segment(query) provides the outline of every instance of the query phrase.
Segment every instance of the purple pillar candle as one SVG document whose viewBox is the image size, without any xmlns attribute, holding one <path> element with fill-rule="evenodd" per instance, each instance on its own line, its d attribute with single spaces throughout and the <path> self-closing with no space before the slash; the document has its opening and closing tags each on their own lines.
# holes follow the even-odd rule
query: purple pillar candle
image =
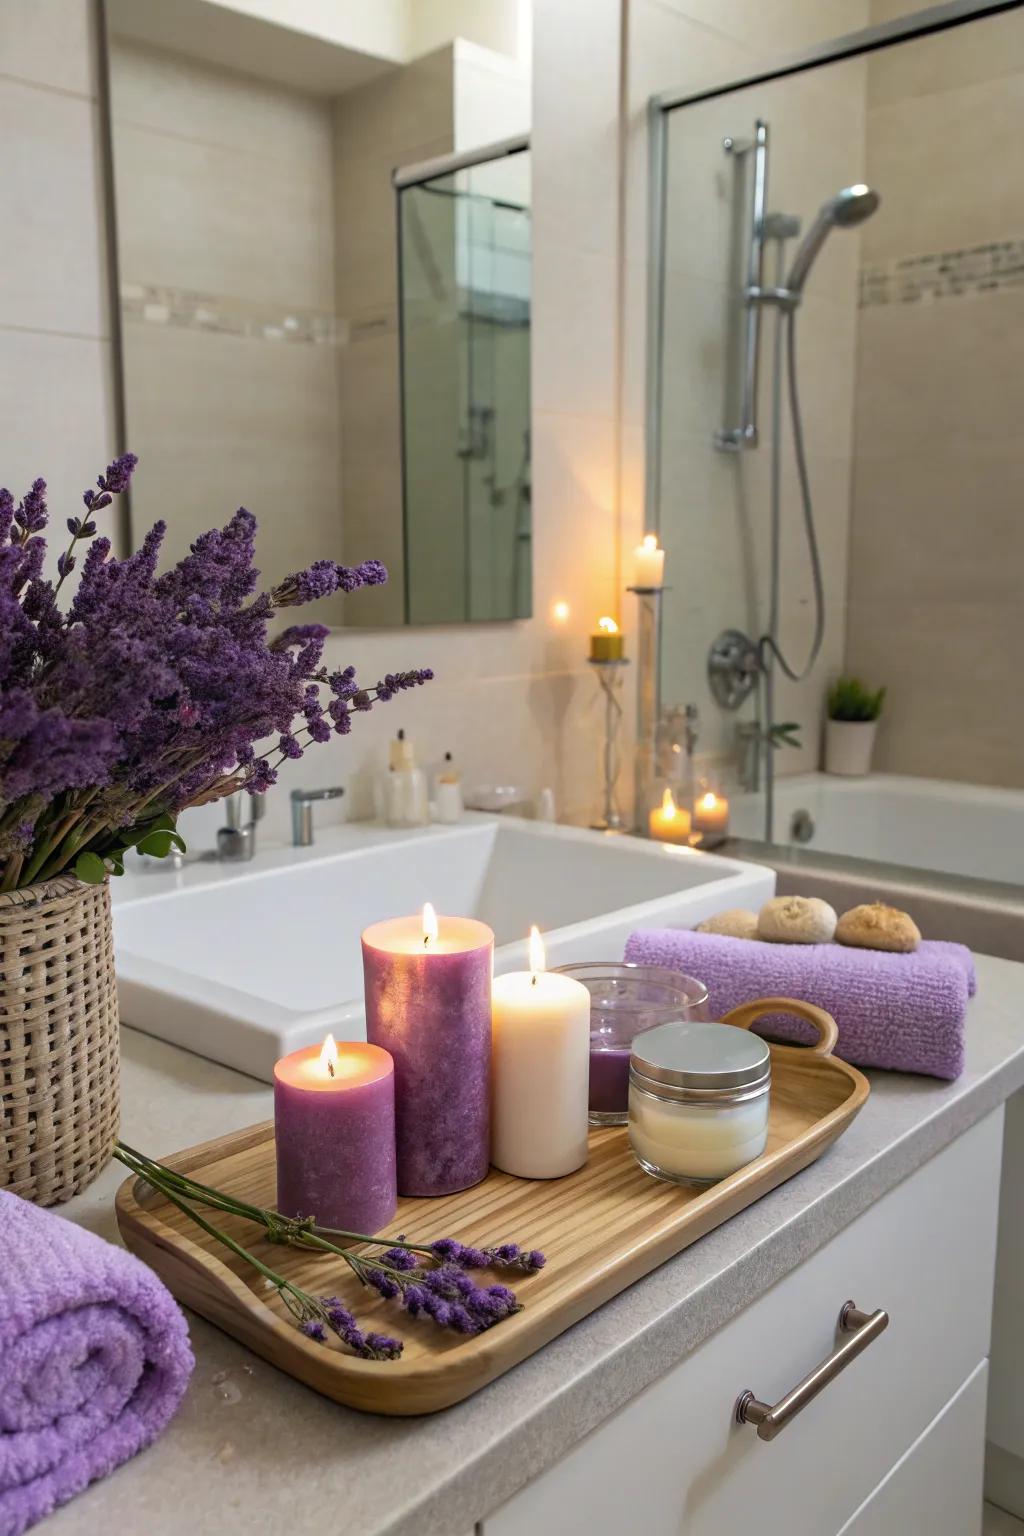
<svg viewBox="0 0 1024 1536">
<path fill-rule="evenodd" d="M 436 916 L 428 907 L 422 917 L 399 918 L 370 926 L 362 936 L 368 1040 L 390 1052 L 395 1064 L 398 1193 L 410 1196 L 440 1196 L 473 1186 L 485 1177 L 489 1166 L 490 1116 L 491 997 L 494 934 L 484 923 L 469 919 Z"/>
<path fill-rule="evenodd" d="M 285 1217 L 314 1217 L 321 1226 L 374 1235 L 393 1220 L 397 1210 L 394 1065 L 386 1050 L 367 1043 L 344 1043 L 338 1048 L 330 1035 L 322 1048 L 314 1045 L 278 1060 L 273 1071 L 277 1168 L 277 1208 Z"/>
</svg>

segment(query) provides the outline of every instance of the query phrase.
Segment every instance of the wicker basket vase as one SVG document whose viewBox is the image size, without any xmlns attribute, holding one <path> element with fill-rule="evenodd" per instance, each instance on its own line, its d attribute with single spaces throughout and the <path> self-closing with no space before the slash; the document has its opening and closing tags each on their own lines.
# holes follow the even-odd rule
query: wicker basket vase
<svg viewBox="0 0 1024 1536">
<path fill-rule="evenodd" d="M 62 1203 L 89 1184 L 109 1160 L 119 1127 L 119 1037 L 109 890 L 106 885 L 86 885 L 70 877 L 61 877 L 0 896 L 0 1186 L 43 1206 Z"/>
</svg>

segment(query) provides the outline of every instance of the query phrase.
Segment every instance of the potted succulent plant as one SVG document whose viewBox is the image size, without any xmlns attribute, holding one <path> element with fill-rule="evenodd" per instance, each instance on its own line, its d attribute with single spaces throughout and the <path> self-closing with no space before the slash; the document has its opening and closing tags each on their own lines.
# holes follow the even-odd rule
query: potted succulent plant
<svg viewBox="0 0 1024 1536">
<path fill-rule="evenodd" d="M 134 554 L 115 559 L 109 538 L 97 536 L 97 516 L 128 488 L 137 460 L 125 453 L 83 495 L 83 511 L 67 519 L 69 536 L 52 580 L 46 574 L 46 482 L 38 479 L 20 502 L 0 488 L 0 1127 L 0 1185 L 44 1205 L 65 1199 L 89 1182 L 111 1155 L 118 1125 L 118 1041 L 108 876 L 121 873 L 128 849 L 162 857 L 183 845 L 175 824 L 181 810 L 243 790 L 259 795 L 274 783 L 280 763 L 301 756 L 308 745 L 346 735 L 361 712 L 431 678 L 429 669 L 390 674 L 369 688 L 357 683 L 354 669 L 323 665 L 327 628 L 313 623 L 271 630 L 277 611 L 387 579 L 378 561 L 351 568 L 325 559 L 261 591 L 254 562 L 255 518 L 240 508 L 223 529 L 204 533 L 177 564 L 157 573 L 165 525 L 157 523 Z M 86 546 L 76 590 L 67 580 Z"/>
<path fill-rule="evenodd" d="M 865 776 L 870 772 L 876 732 L 886 693 L 884 686 L 873 692 L 865 688 L 857 678 L 840 676 L 828 692 L 825 749 L 825 771 L 836 775 Z"/>
</svg>

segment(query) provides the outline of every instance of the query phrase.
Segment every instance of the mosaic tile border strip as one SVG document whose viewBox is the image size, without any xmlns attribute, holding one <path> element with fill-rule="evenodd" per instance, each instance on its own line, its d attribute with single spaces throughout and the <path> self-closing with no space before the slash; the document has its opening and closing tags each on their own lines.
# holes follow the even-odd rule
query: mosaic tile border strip
<svg viewBox="0 0 1024 1536">
<path fill-rule="evenodd" d="M 991 242 L 974 247 L 933 254 L 897 258 L 863 268 L 859 275 L 859 307 L 922 302 L 1024 286 L 1024 238 Z"/>
<path fill-rule="evenodd" d="M 346 328 L 336 315 L 298 310 L 285 310 L 280 306 L 249 304 L 233 299 L 158 285 L 121 283 L 122 317 L 127 321 L 287 344 L 332 345 L 345 338 Z"/>
</svg>

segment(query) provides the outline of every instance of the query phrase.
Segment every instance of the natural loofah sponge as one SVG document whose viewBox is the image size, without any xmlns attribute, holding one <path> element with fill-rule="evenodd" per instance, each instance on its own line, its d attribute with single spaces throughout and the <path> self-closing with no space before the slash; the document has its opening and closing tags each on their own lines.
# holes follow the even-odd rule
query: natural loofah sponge
<svg viewBox="0 0 1024 1536">
<path fill-rule="evenodd" d="M 713 916 L 697 925 L 697 932 L 753 940 L 758 938 L 758 916 L 756 912 L 744 909 L 729 909 Z"/>
<path fill-rule="evenodd" d="M 771 899 L 760 910 L 757 933 L 758 937 L 769 942 L 811 944 L 830 943 L 836 931 L 837 916 L 833 908 L 821 899 L 796 896 L 785 896 Z"/>
<path fill-rule="evenodd" d="M 908 953 L 916 950 L 921 941 L 921 933 L 912 918 L 905 912 L 882 903 L 858 905 L 844 913 L 837 924 L 835 936 L 839 942 L 847 945 L 897 953 Z"/>
</svg>

